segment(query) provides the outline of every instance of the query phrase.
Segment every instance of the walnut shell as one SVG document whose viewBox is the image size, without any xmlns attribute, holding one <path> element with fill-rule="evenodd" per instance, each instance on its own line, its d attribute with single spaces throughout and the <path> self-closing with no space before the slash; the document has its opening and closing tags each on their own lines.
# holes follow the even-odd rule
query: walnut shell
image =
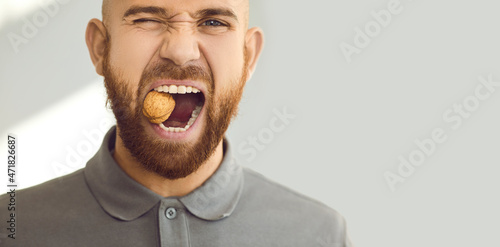
<svg viewBox="0 0 500 247">
<path fill-rule="evenodd" d="M 167 93 L 162 93 L 154 91 L 150 91 L 147 95 L 144 101 L 142 111 L 144 116 L 146 116 L 151 123 L 157 124 L 161 123 L 165 121 L 169 118 L 175 107 L 175 101 L 171 95 Z"/>
</svg>

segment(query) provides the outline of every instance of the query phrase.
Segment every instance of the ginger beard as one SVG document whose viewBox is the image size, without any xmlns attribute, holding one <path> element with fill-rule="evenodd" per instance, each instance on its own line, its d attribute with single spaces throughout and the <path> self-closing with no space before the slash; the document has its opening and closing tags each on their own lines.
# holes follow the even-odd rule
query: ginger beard
<svg viewBox="0 0 500 247">
<path fill-rule="evenodd" d="M 111 66 L 109 59 L 110 42 L 108 40 L 103 63 L 103 71 L 108 100 L 117 121 L 118 133 L 123 142 L 125 147 L 141 166 L 148 171 L 155 173 L 167 179 L 173 180 L 186 177 L 194 172 L 209 159 L 222 139 L 232 119 L 238 113 L 238 105 L 241 99 L 247 76 L 247 56 L 243 48 L 245 64 L 240 76 L 228 84 L 227 90 L 218 92 L 220 94 L 214 97 L 215 85 L 212 73 L 204 70 L 200 67 L 194 66 L 180 67 L 166 60 L 147 66 L 142 75 L 136 94 L 135 107 L 132 106 L 133 92 L 129 90 L 128 86 L 133 84 L 122 78 L 119 70 Z M 164 140 L 157 136 L 147 134 L 145 130 L 147 122 L 142 113 L 143 101 L 149 87 L 153 82 L 160 79 L 185 80 L 195 80 L 206 84 L 208 89 L 208 95 L 204 95 L 204 118 L 199 118 L 195 121 L 204 121 L 204 126 L 198 139 L 193 142 Z"/>
</svg>

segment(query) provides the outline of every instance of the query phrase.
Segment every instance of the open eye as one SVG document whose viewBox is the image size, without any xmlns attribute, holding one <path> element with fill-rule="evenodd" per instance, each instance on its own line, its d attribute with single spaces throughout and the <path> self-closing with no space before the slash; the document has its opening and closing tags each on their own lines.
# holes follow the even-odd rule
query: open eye
<svg viewBox="0 0 500 247">
<path fill-rule="evenodd" d="M 215 20 L 207 20 L 205 21 L 200 25 L 205 26 L 227 26 L 227 25 L 219 21 Z"/>
</svg>

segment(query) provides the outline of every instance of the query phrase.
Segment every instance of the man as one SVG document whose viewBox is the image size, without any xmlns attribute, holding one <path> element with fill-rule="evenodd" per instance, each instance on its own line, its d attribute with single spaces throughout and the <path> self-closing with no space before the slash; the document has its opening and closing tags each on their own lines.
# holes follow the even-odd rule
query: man
<svg viewBox="0 0 500 247">
<path fill-rule="evenodd" d="M 270 181 L 258 174 L 239 166 L 231 155 L 232 149 L 223 136 L 236 112 L 245 84 L 254 72 L 263 44 L 263 32 L 258 28 L 248 29 L 248 0 L 103 0 L 103 21 L 94 19 L 89 22 L 86 33 L 86 40 L 91 58 L 98 74 L 104 76 L 109 103 L 117 120 L 117 126 L 108 132 L 99 151 L 82 170 L 35 187 L 17 192 L 16 211 L 17 216 L 15 239 L 9 238 L 3 239 L 2 246 L 266 246 L 350 246 L 343 218 L 332 209 Z M 157 123 L 148 117 L 145 100 L 150 93 L 175 100 L 175 107 L 166 120 Z M 161 101 L 152 101 L 147 104 L 160 110 Z M 8 205 L 9 196 L 3 195 L 0 201 L 0 205 Z M 1 231 L 4 236 L 10 234 L 4 226 Z"/>
</svg>

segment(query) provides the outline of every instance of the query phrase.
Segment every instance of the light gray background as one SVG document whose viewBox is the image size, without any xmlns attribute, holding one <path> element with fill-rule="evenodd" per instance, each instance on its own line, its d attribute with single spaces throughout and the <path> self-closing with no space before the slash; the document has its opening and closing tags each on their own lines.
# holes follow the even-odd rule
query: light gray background
<svg viewBox="0 0 500 247">
<path fill-rule="evenodd" d="M 359 54 L 353 54 L 350 64 L 339 48 L 342 42 L 353 45 L 357 26 L 362 29 L 374 19 L 370 12 L 386 9 L 390 0 L 321 1 L 251 0 L 251 24 L 262 27 L 266 34 L 266 46 L 257 70 L 246 89 L 239 116 L 228 132 L 236 154 L 243 164 L 278 182 L 321 201 L 338 210 L 347 220 L 351 237 L 356 246 L 413 247 L 472 246 L 500 246 L 499 158 L 500 138 L 500 86 L 476 108 L 457 130 L 442 118 L 455 105 L 473 98 L 481 77 L 492 75 L 494 81 L 500 81 L 500 27 L 499 2 L 492 0 L 460 1 L 405 0 L 400 2 L 402 9 Z M 60 9 L 38 28 L 38 32 L 16 50 L 7 37 L 11 33 L 21 35 L 25 19 L 32 22 L 46 11 L 36 7 L 18 13 L 14 0 L 3 1 L 0 5 L 0 69 L 1 149 L 6 150 L 6 133 L 15 133 L 19 140 L 19 161 L 18 180 L 21 187 L 28 187 L 81 167 L 99 146 L 93 136 L 99 136 L 100 125 L 109 126 L 110 113 L 105 108 L 102 81 L 93 70 L 84 41 L 84 32 L 88 19 L 100 16 L 100 1 L 67 0 L 59 5 Z M 448 138 L 392 192 L 384 177 L 385 172 L 397 172 L 399 155 L 406 158 L 419 147 L 413 141 L 428 139 L 436 128 L 442 129 Z M 295 116 L 286 127 L 269 135 L 276 113 L 285 110 Z M 248 137 L 267 142 L 262 150 L 254 148 L 257 156 L 251 157 L 244 150 L 249 150 Z M 1 184 L 7 184 L 5 168 L 0 174 Z"/>
</svg>

